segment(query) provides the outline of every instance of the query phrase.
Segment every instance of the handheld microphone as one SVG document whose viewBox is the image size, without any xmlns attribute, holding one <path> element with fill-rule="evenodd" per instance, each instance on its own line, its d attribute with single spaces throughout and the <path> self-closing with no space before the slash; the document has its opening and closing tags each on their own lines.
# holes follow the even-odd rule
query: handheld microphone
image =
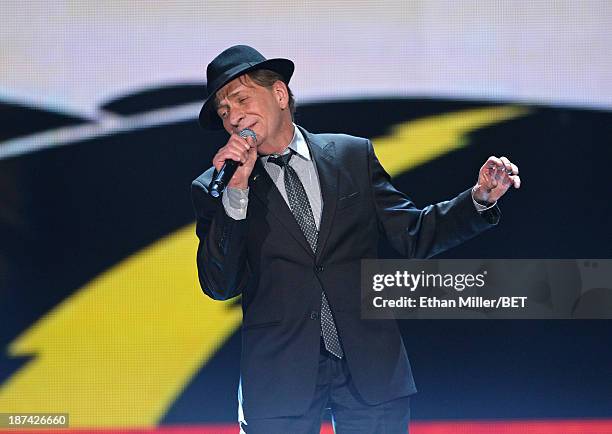
<svg viewBox="0 0 612 434">
<path fill-rule="evenodd" d="M 216 198 L 221 195 L 239 166 L 240 162 L 231 159 L 227 159 L 220 170 L 212 181 L 210 189 L 210 195 Z M 248 137 L 252 137 L 255 142 L 257 139 L 256 134 L 250 128 L 245 128 L 239 132 L 239 136 L 245 139 Z"/>
</svg>

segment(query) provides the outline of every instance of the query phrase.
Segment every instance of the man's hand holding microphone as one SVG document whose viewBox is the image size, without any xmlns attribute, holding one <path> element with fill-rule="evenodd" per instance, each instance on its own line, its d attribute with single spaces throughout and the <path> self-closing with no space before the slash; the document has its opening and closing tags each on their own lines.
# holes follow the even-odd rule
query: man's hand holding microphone
<svg viewBox="0 0 612 434">
<path fill-rule="evenodd" d="M 257 157 L 256 134 L 250 129 L 246 128 L 237 133 L 232 134 L 226 144 L 220 148 L 213 158 L 213 164 L 217 172 L 215 177 L 211 186 L 210 194 L 215 197 L 219 197 L 227 186 L 234 188 L 245 189 L 248 187 L 248 180 L 256 161 Z"/>
</svg>

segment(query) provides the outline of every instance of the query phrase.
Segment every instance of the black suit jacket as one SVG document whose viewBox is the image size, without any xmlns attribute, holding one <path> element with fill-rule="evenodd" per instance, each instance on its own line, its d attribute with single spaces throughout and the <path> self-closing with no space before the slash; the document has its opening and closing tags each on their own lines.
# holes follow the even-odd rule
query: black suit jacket
<svg viewBox="0 0 612 434">
<path fill-rule="evenodd" d="M 317 251 L 313 254 L 292 213 L 263 166 L 258 160 L 249 181 L 250 191 L 246 219 L 237 221 L 226 215 L 221 200 L 210 197 L 208 191 L 213 172 L 212 167 L 192 182 L 192 197 L 197 219 L 197 232 L 200 242 L 197 254 L 197 265 L 202 289 L 211 298 L 223 300 L 242 294 L 243 323 L 242 331 L 241 380 L 243 410 L 251 418 L 299 415 L 306 410 L 314 394 L 319 360 L 321 291 L 325 291 L 335 318 L 348 365 L 356 387 L 366 402 L 373 404 L 416 393 L 412 370 L 395 320 L 364 320 L 360 318 L 360 259 L 378 257 L 381 238 L 385 237 L 404 258 L 426 258 L 459 244 L 498 222 L 500 212 L 496 207 L 480 215 L 474 208 L 469 189 L 449 201 L 418 209 L 407 196 L 393 187 L 388 176 L 377 159 L 370 140 L 339 134 L 311 134 L 302 129 L 319 176 L 323 205 Z"/>
</svg>

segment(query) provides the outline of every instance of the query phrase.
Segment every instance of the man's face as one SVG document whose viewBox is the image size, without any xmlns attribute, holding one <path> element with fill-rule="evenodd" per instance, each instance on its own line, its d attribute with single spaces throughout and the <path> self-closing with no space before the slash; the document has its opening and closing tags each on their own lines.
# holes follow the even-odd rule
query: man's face
<svg viewBox="0 0 612 434">
<path fill-rule="evenodd" d="M 257 84 L 246 74 L 231 81 L 218 91 L 216 95 L 217 105 L 217 113 L 221 119 L 225 130 L 231 134 L 236 134 L 245 128 L 249 128 L 254 131 L 257 137 L 258 154 L 267 154 L 277 152 L 279 146 L 286 146 L 288 143 L 282 143 L 283 134 L 287 127 L 287 102 L 283 88 L 284 84 L 279 81 L 273 84 L 270 89 Z"/>
</svg>

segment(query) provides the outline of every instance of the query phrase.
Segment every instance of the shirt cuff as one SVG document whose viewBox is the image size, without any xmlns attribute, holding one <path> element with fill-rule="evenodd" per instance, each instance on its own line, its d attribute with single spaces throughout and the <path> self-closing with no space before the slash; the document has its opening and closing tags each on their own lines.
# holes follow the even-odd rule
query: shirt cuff
<svg viewBox="0 0 612 434">
<path fill-rule="evenodd" d="M 241 220 L 246 219 L 249 188 L 244 189 L 229 187 L 228 186 L 222 196 L 222 201 L 226 214 L 234 220 Z"/>
<path fill-rule="evenodd" d="M 473 203 L 477 211 L 481 213 L 485 211 L 494 207 L 497 203 L 497 201 L 489 205 L 485 205 L 480 203 L 475 200 L 474 195 L 474 190 L 476 187 L 474 186 L 471 191 L 471 195 Z"/>
</svg>

